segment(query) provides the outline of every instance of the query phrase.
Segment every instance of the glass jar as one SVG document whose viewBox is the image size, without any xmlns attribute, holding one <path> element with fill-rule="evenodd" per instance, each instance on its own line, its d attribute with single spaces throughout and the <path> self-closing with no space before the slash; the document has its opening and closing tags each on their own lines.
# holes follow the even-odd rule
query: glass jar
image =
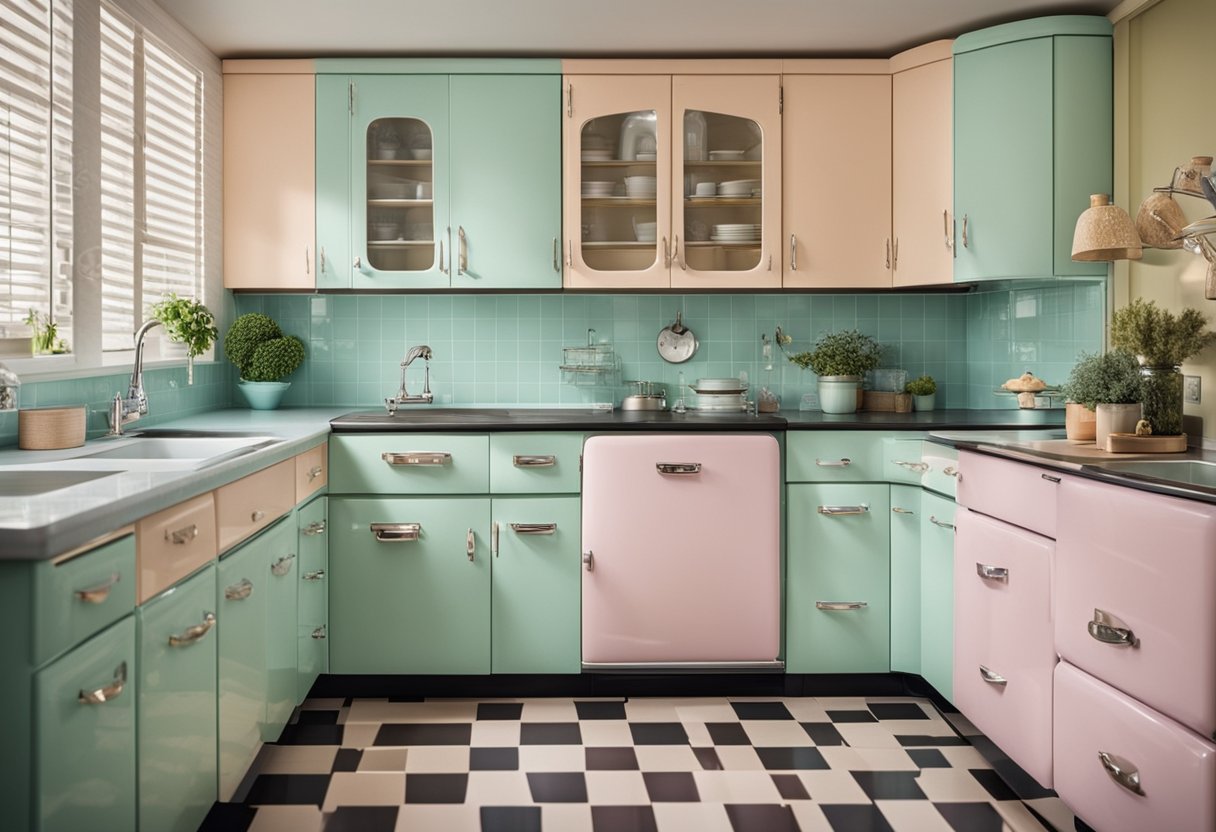
<svg viewBox="0 0 1216 832">
<path fill-rule="evenodd" d="M 1180 366 L 1141 366 L 1140 371 L 1143 384 L 1143 418 L 1151 424 L 1153 435 L 1179 435 L 1183 433 L 1183 377 Z"/>
</svg>

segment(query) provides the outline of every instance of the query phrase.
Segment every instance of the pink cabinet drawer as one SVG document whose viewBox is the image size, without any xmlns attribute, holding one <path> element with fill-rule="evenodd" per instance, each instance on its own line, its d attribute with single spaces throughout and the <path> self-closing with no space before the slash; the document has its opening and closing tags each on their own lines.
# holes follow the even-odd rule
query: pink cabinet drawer
<svg viewBox="0 0 1216 832">
<path fill-rule="evenodd" d="M 317 491 L 327 484 L 327 442 L 300 453 L 295 458 L 294 476 L 295 480 L 295 503 L 300 504 Z"/>
<path fill-rule="evenodd" d="M 1056 538 L 1057 512 L 1057 491 L 1062 478 L 1059 474 L 1039 467 L 967 451 L 961 451 L 959 461 L 960 474 L 957 491 L 958 504 L 1050 538 Z"/>
<path fill-rule="evenodd" d="M 1216 541 L 1216 506 L 1097 482 L 1069 479 L 1061 487 L 1060 524 L 1055 577 L 1055 639 L 1061 657 L 1207 737 L 1216 733 Z"/>
<path fill-rule="evenodd" d="M 292 509 L 295 502 L 295 460 L 289 459 L 216 489 L 216 510 L 219 550 L 223 552 L 271 523 Z"/>
<path fill-rule="evenodd" d="M 215 558 L 217 554 L 215 508 L 212 493 L 208 492 L 139 520 L 136 525 L 136 535 L 139 603 L 143 603 Z"/>
<path fill-rule="evenodd" d="M 1066 804 L 1087 824 L 1104 832 L 1142 832 L 1167 829 L 1171 832 L 1210 832 L 1216 828 L 1216 746 L 1172 720 L 1062 661 L 1055 672 L 1055 789 Z"/>
<path fill-rule="evenodd" d="M 954 590 L 955 609 L 953 702 L 964 715 L 1044 787 L 1052 787 L 1052 674 L 1056 663 L 1051 616 L 1050 576 L 1054 545 L 1050 539 L 961 508 L 955 515 Z"/>
</svg>

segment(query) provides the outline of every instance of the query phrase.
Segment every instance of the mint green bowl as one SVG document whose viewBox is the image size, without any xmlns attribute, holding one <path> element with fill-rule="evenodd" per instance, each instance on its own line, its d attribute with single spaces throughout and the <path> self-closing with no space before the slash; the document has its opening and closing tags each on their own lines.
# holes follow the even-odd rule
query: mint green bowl
<svg viewBox="0 0 1216 832">
<path fill-rule="evenodd" d="M 239 380 L 238 387 L 251 409 L 258 410 L 273 410 L 278 408 L 287 390 L 290 386 L 291 382 L 254 382 Z"/>
</svg>

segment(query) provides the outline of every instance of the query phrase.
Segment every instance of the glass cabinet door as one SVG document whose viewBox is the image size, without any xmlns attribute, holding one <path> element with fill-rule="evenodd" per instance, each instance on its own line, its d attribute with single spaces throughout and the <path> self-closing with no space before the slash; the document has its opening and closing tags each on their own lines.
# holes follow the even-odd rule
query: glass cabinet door
<svg viewBox="0 0 1216 832">
<path fill-rule="evenodd" d="M 671 194 L 667 184 L 671 179 L 670 130 L 670 78 L 663 76 L 567 76 L 566 81 L 566 111 L 564 138 L 564 203 L 566 286 L 572 288 L 653 288 L 669 286 Z"/>
<path fill-rule="evenodd" d="M 750 288 L 778 288 L 781 284 L 781 264 L 776 241 L 780 232 L 779 207 L 781 203 L 779 81 L 776 76 L 674 76 L 673 81 L 673 118 L 683 128 L 673 136 L 673 176 L 671 182 L 673 209 L 672 287 L 684 288 L 729 287 Z"/>
</svg>

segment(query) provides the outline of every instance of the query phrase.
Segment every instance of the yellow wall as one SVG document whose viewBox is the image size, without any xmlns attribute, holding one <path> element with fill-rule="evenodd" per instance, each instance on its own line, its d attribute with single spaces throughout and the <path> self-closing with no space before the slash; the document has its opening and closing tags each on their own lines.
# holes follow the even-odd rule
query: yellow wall
<svg viewBox="0 0 1216 832">
<path fill-rule="evenodd" d="M 1168 184 L 1174 168 L 1196 155 L 1216 155 L 1216 12 L 1215 0 L 1162 0 L 1116 27 L 1116 200 L 1133 215 L 1153 187 Z M 1143 297 L 1175 311 L 1190 305 L 1201 309 L 1216 326 L 1216 302 L 1203 298 L 1207 261 L 1183 250 L 1165 251 L 1145 249 L 1143 260 L 1115 269 L 1115 307 L 1122 306 L 1131 297 Z M 1184 366 L 1184 373 L 1202 377 L 1203 404 L 1186 406 L 1186 414 L 1204 417 L 1204 437 L 1216 439 L 1216 349 L 1209 349 Z M 1176 199 L 1190 220 L 1213 215 L 1216 209 L 1205 200 L 1179 195 Z"/>
</svg>

